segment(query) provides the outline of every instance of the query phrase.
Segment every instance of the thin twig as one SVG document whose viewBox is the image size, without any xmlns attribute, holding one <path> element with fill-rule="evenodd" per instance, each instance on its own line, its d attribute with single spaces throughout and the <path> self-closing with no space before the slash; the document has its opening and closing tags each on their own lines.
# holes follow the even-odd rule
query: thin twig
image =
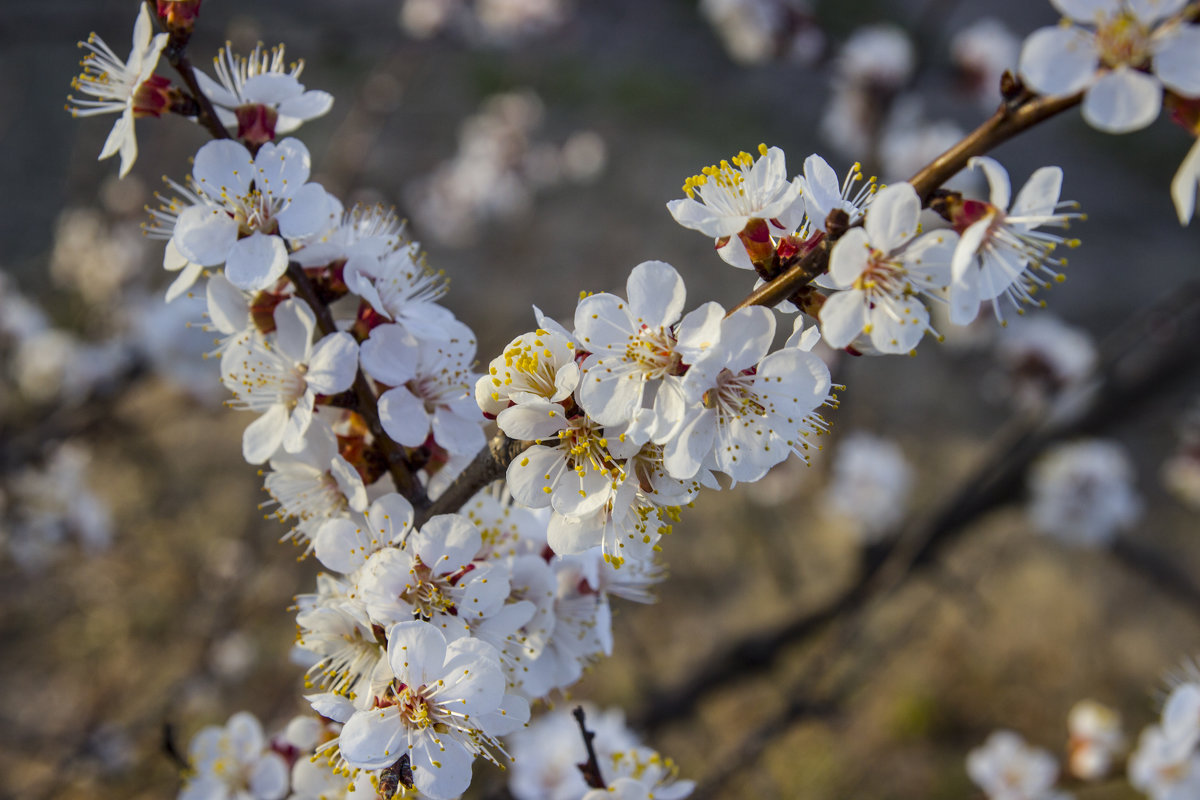
<svg viewBox="0 0 1200 800">
<path fill-rule="evenodd" d="M 580 771 L 585 781 L 590 788 L 597 789 L 606 789 L 607 787 L 601 773 L 593 742 L 595 733 L 587 729 L 585 713 L 582 706 L 578 706 L 571 712 L 578 724 L 586 750 L 587 760 L 576 765 Z"/>
</svg>

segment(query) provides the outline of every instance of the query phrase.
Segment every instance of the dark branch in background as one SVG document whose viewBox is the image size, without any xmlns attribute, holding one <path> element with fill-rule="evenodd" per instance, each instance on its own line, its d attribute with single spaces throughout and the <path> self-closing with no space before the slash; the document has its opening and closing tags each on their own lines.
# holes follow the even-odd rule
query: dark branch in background
<svg viewBox="0 0 1200 800">
<path fill-rule="evenodd" d="M 593 743 L 595 733 L 587 729 L 586 724 L 585 713 L 582 706 L 578 706 L 571 712 L 578 724 L 585 747 L 587 756 L 587 761 L 576 765 L 588 786 L 593 789 L 603 789 L 607 788 L 602 776 Z"/>
<path fill-rule="evenodd" d="M 709 692 L 770 668 L 785 647 L 799 643 L 824 630 L 827 624 L 895 590 L 913 574 L 931 563 L 941 547 L 961 536 L 970 522 L 1022 492 L 1026 468 L 1049 444 L 1066 437 L 1099 431 L 1117 421 L 1124 421 L 1139 404 L 1159 394 L 1167 383 L 1193 373 L 1200 365 L 1193 348 L 1200 337 L 1200 282 L 1191 282 L 1176 290 L 1166 299 L 1126 322 L 1103 344 L 1095 383 L 1062 398 L 1048 419 L 1026 416 L 1015 417 L 987 455 L 927 518 L 909 521 L 900 537 L 863 551 L 861 571 L 854 583 L 819 609 L 804 611 L 777 628 L 742 639 L 717 652 L 673 688 L 659 689 L 632 725 L 649 732 L 690 713 L 700 699 Z M 1166 574 L 1164 557 L 1149 558 L 1147 548 L 1120 542 L 1113 550 L 1121 561 L 1153 577 Z M 1167 586 L 1177 598 L 1200 601 L 1200 592 L 1179 570 L 1173 570 L 1175 584 Z"/>
<path fill-rule="evenodd" d="M 383 429 L 378 416 L 376 396 L 360 367 L 357 372 L 352 390 L 355 401 L 354 411 L 362 417 L 374 439 L 382 449 L 387 460 L 389 471 L 399 492 L 411 501 L 414 508 L 420 511 L 430 504 L 422 486 L 410 466 L 404 448 L 392 440 Z M 289 262 L 287 274 L 297 293 L 314 311 L 319 329 L 324 336 L 336 333 L 337 329 L 328 305 L 321 300 L 303 268 L 296 262 Z"/>
</svg>

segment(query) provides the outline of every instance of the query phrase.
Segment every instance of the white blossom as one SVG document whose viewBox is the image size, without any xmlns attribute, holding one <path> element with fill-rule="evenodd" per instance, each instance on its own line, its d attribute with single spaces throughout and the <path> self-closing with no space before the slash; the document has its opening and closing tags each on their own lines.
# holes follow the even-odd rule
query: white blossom
<svg viewBox="0 0 1200 800">
<path fill-rule="evenodd" d="M 334 394 L 349 389 L 355 378 L 358 345 L 348 333 L 337 332 L 323 338 L 314 346 L 312 340 L 315 323 L 313 312 L 301 300 L 289 299 L 277 306 L 274 313 L 276 330 L 269 340 L 252 330 L 241 335 L 224 350 L 221 363 L 222 381 L 235 396 L 232 406 L 257 412 L 262 415 L 246 429 L 243 439 L 243 455 L 249 463 L 258 464 L 267 460 L 282 446 L 289 453 L 299 452 L 305 445 L 305 436 L 312 419 L 317 394 Z"/>
<path fill-rule="evenodd" d="M 1200 27 L 1182 23 L 1175 16 L 1186 4 L 1186 0 L 1052 0 L 1054 4 L 1073 24 L 1038 29 L 1025 40 L 1020 57 L 1019 72 L 1028 87 L 1044 95 L 1070 95 L 1084 90 L 1082 115 L 1092 126 L 1109 133 L 1127 133 L 1148 126 L 1159 115 L 1164 87 L 1184 97 L 1200 97 Z"/>
<path fill-rule="evenodd" d="M 68 97 L 68 109 L 74 117 L 110 113 L 121 113 L 102 148 L 99 160 L 119 153 L 121 158 L 120 178 L 127 175 L 137 157 L 134 121 L 137 117 L 150 115 L 159 116 L 166 108 L 165 89 L 170 82 L 152 75 L 169 36 L 164 32 L 152 36 L 153 26 L 148 7 L 142 4 L 135 25 L 129 58 L 123 62 L 101 38 L 93 34 L 79 45 L 89 51 L 82 63 L 83 71 L 72 83 L 73 88 L 88 97 L 82 98 Z"/>
<path fill-rule="evenodd" d="M 1068 543 L 1083 546 L 1095 546 L 1110 543 L 1119 531 L 1131 528 L 1141 516 L 1142 504 L 1133 487 L 1133 468 L 1123 450 L 1116 443 L 1100 440 L 1086 440 L 1057 446 L 1041 457 L 1030 470 L 1029 483 L 1032 496 L 1029 511 L 1033 524 L 1038 530 Z"/>
<path fill-rule="evenodd" d="M 917 236 L 921 202 L 911 184 L 892 184 L 877 193 L 867 212 L 864 226 L 850 229 L 835 244 L 830 257 L 829 278 L 840 291 L 828 298 L 820 312 L 822 336 L 831 347 L 846 348 L 861 334 L 866 334 L 875 348 L 882 353 L 907 353 L 913 350 L 930 326 L 929 312 L 916 295 L 941 290 L 949 283 L 950 259 L 958 237 L 953 231 L 940 230 Z"/>
</svg>

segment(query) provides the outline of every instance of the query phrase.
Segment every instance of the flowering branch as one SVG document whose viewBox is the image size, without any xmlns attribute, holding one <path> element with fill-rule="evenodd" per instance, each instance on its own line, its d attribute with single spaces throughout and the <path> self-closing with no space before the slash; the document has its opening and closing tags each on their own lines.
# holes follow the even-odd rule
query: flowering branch
<svg viewBox="0 0 1200 800">
<path fill-rule="evenodd" d="M 1004 102 L 990 118 L 956 144 L 916 173 L 909 181 L 923 201 L 928 201 L 931 194 L 947 180 L 965 167 L 971 158 L 982 155 L 1027 129 L 1079 104 L 1084 96 L 1082 92 L 1063 97 L 1036 97 L 1020 86 L 1014 86 L 1011 91 L 1019 96 L 1015 103 Z M 830 252 L 835 236 L 825 238 L 818 247 L 808 252 L 791 264 L 777 277 L 753 292 L 734 307 L 731 312 L 753 305 L 773 306 L 783 301 L 827 270 Z"/>
<path fill-rule="evenodd" d="M 435 515 L 453 513 L 463 506 L 483 488 L 504 477 L 508 466 L 518 454 L 532 446 L 535 442 L 514 440 L 500 432 L 496 434 L 455 479 L 447 489 L 443 492 L 422 511 L 418 509 L 414 522 L 418 527 Z"/>
</svg>

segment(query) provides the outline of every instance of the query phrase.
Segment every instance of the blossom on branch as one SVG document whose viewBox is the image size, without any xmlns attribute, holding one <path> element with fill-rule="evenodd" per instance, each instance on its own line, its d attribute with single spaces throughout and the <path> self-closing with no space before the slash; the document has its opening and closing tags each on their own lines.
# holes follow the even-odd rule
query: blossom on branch
<svg viewBox="0 0 1200 800">
<path fill-rule="evenodd" d="M 93 34 L 79 46 L 90 51 L 81 63 L 84 71 L 72 81 L 72 88 L 88 96 L 83 98 L 68 97 L 68 109 L 74 117 L 111 113 L 120 113 L 100 153 L 99 160 L 121 154 L 120 178 L 127 175 L 138 155 L 133 120 L 143 116 L 158 116 L 167 109 L 169 81 L 153 74 L 169 35 L 165 33 L 152 35 L 153 26 L 147 6 L 142 3 L 135 25 L 129 58 L 123 62 L 101 38 Z"/>
</svg>

